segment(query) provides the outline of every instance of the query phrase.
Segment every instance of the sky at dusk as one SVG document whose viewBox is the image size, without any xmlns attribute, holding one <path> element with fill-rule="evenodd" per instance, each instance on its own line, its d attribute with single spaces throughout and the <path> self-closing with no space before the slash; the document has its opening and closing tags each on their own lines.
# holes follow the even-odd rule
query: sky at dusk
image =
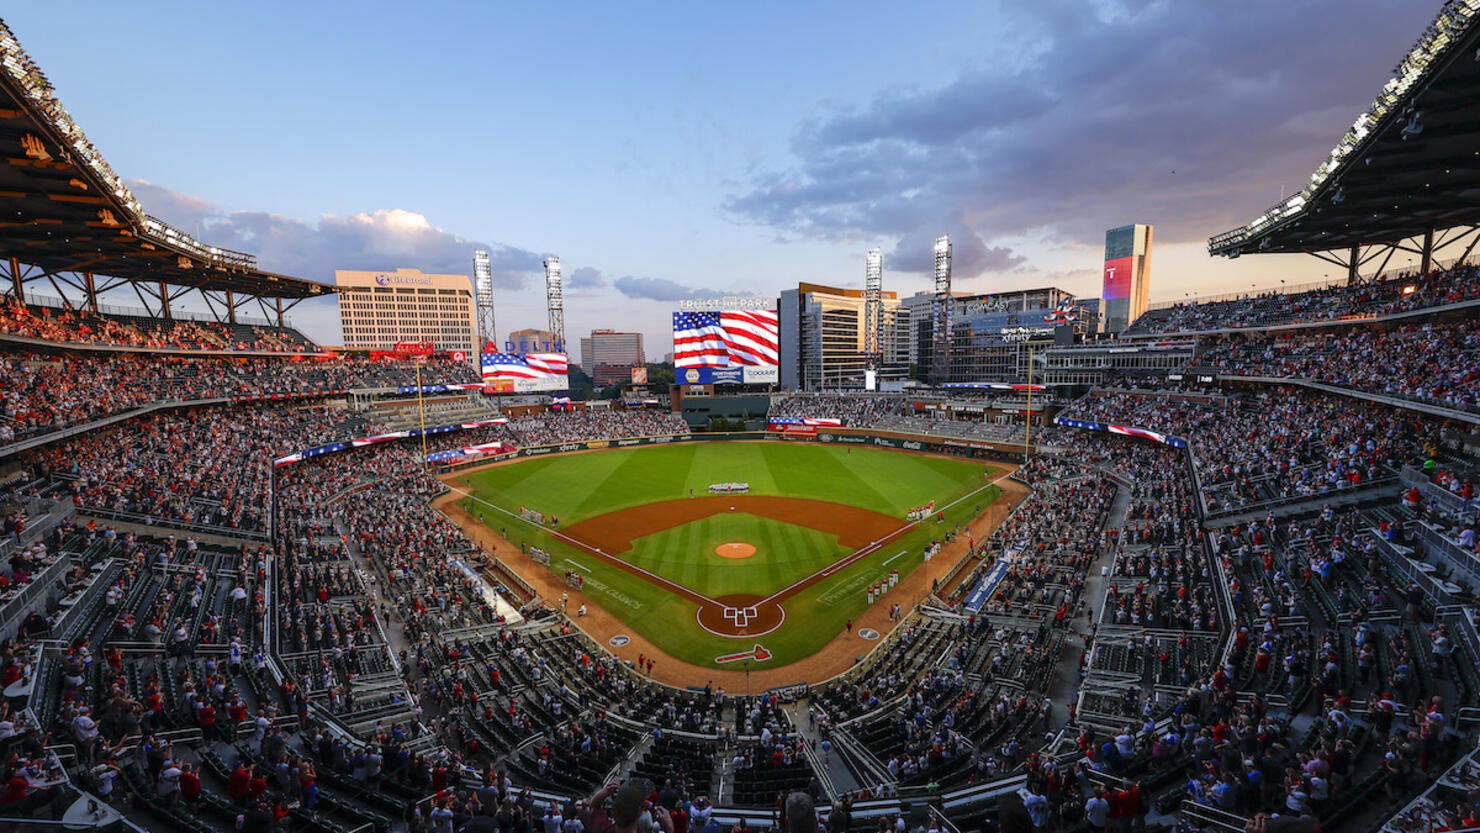
<svg viewBox="0 0 1480 833">
<path fill-rule="evenodd" d="M 566 325 L 570 341 L 598 326 L 646 332 L 650 358 L 668 351 L 669 316 L 679 298 L 776 291 L 801 281 L 860 286 L 867 248 L 885 251 L 885 288 L 906 295 L 926 289 L 930 240 L 949 232 L 955 251 L 955 289 L 977 293 L 1054 284 L 1086 297 L 1098 296 L 1104 229 L 1134 222 L 1153 224 L 1152 301 L 1323 279 L 1334 268 L 1304 255 L 1209 259 L 1206 238 L 1244 223 L 1301 185 L 1373 97 L 1440 6 L 1432 0 L 1095 2 L 630 4 L 380 3 L 105 3 L 13 0 L 3 16 L 80 125 L 149 211 L 213 244 L 255 253 L 265 269 L 331 283 L 334 268 L 470 273 L 473 248 L 493 250 L 499 330 L 545 325 L 542 256 L 559 254 L 568 277 Z M 333 300 L 299 306 L 293 321 L 322 344 L 341 341 Z"/>
</svg>

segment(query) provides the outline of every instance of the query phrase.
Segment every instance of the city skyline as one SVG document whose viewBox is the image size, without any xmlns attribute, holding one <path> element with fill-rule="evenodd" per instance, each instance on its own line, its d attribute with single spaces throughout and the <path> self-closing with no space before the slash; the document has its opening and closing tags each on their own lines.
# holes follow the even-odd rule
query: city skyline
<svg viewBox="0 0 1480 833">
<path fill-rule="evenodd" d="M 1299 186 L 1373 96 L 1434 10 L 1431 3 L 1352 2 L 1335 20 L 1318 7 L 1263 2 L 1228 16 L 1218 9 L 1101 2 L 1088 14 L 1069 4 L 934 6 L 907 14 L 885 5 L 794 9 L 777 4 L 639 14 L 596 6 L 551 9 L 371 6 L 352 19 L 320 7 L 200 7 L 163 19 L 103 5 L 60 26 L 53 5 L 22 2 L 5 19 L 56 86 L 59 97 L 149 211 L 216 244 L 259 254 L 265 268 L 329 283 L 336 268 L 471 273 L 474 248 L 492 251 L 499 322 L 511 329 L 545 324 L 541 259 L 554 254 L 564 261 L 569 333 L 616 326 L 663 341 L 678 298 L 740 291 L 773 294 L 798 280 L 861 287 L 867 249 L 883 247 L 885 289 L 907 296 L 929 289 L 929 241 L 951 234 L 958 288 L 976 293 L 1055 284 L 1087 298 L 1098 295 L 1103 230 L 1136 221 L 1157 226 L 1155 301 L 1321 279 L 1332 267 L 1299 255 L 1214 261 L 1202 249 L 1207 236 L 1237 226 Z M 303 306 L 294 318 L 312 338 L 342 344 L 333 300 Z M 983 51 L 980 34 L 1012 30 L 1016 37 Z"/>
</svg>

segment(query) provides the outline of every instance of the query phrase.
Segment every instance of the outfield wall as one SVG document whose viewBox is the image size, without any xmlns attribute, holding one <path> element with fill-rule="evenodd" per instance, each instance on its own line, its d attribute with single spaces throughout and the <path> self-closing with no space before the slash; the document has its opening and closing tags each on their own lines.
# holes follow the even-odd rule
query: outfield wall
<svg viewBox="0 0 1480 833">
<path fill-rule="evenodd" d="M 786 435 L 770 432 L 694 433 L 576 442 L 524 447 L 510 453 L 480 457 L 437 467 L 437 473 L 443 475 L 493 462 L 573 452 L 693 442 L 738 441 L 814 442 L 823 444 L 858 445 L 1007 462 L 1022 462 L 1022 446 L 1004 446 L 1000 444 L 950 439 L 917 437 L 909 435 L 867 430 L 833 429 L 821 429 L 816 436 Z"/>
</svg>

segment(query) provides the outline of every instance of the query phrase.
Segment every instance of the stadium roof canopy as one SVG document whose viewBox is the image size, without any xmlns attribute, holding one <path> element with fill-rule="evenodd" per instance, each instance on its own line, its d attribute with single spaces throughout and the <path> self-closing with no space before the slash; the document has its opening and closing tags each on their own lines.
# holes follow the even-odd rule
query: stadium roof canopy
<svg viewBox="0 0 1480 833">
<path fill-rule="evenodd" d="M 1480 116 L 1477 112 L 1480 78 L 1480 0 L 1449 0 L 1394 72 L 1370 108 L 1360 116 L 1303 188 L 1246 225 L 1210 238 L 1209 254 L 1236 257 L 1242 254 L 1305 252 L 1321 256 L 1334 250 L 1348 250 L 1340 257 L 1324 256 L 1349 268 L 1351 278 L 1368 258 L 1359 257 L 1356 247 L 1384 245 L 1423 254 L 1426 271 L 1433 251 L 1435 231 L 1480 225 Z M 1398 244 L 1414 238 L 1423 239 L 1419 249 Z M 1455 232 L 1440 243 L 1454 243 L 1461 236 Z"/>
<path fill-rule="evenodd" d="M 128 284 L 146 284 L 167 316 L 170 299 L 193 290 L 280 299 L 301 299 L 334 292 L 333 286 L 263 271 L 253 255 L 205 244 L 148 214 L 56 98 L 49 82 L 5 25 L 0 21 L 0 272 L 9 277 L 17 296 L 25 283 L 41 279 L 62 280 L 86 292 L 95 305 L 97 293 Z M 94 285 L 93 274 L 114 279 L 103 286 Z M 172 293 L 165 285 L 183 288 Z"/>
</svg>

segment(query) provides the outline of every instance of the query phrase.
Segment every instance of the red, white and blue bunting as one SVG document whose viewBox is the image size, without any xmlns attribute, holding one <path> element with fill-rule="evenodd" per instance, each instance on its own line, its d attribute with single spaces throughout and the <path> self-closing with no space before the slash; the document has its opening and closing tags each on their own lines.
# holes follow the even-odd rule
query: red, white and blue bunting
<svg viewBox="0 0 1480 833">
<path fill-rule="evenodd" d="M 1188 445 L 1184 439 L 1140 428 L 1061 417 L 1055 417 L 1054 424 L 1094 431 L 1102 431 L 1114 434 L 1144 438 L 1177 448 L 1184 448 Z"/>
<path fill-rule="evenodd" d="M 318 446 L 275 459 L 272 465 L 277 468 L 306 460 L 320 455 L 339 452 L 397 440 L 422 437 L 421 429 L 407 430 Z M 509 419 L 500 417 L 495 419 L 464 422 L 459 424 L 440 426 L 426 429 L 425 434 L 429 436 L 507 423 Z"/>
<path fill-rule="evenodd" d="M 769 421 L 771 425 L 782 424 L 835 427 L 840 427 L 844 425 L 840 419 L 826 418 L 775 417 L 774 417 L 770 417 Z"/>
<path fill-rule="evenodd" d="M 426 462 L 432 463 L 460 459 L 465 457 L 495 455 L 514 451 L 515 447 L 510 444 L 498 442 L 471 446 L 429 454 L 425 457 Z"/>
<path fill-rule="evenodd" d="M 1040 390 L 1046 390 L 1047 386 L 1038 384 L 978 383 L 943 383 L 940 387 L 951 389 L 1001 390 L 1007 391 Z"/>
<path fill-rule="evenodd" d="M 455 384 L 443 384 L 416 386 L 402 386 L 397 388 L 397 394 L 428 393 L 433 393 L 472 390 L 483 390 L 485 386 L 481 383 Z"/>
</svg>

